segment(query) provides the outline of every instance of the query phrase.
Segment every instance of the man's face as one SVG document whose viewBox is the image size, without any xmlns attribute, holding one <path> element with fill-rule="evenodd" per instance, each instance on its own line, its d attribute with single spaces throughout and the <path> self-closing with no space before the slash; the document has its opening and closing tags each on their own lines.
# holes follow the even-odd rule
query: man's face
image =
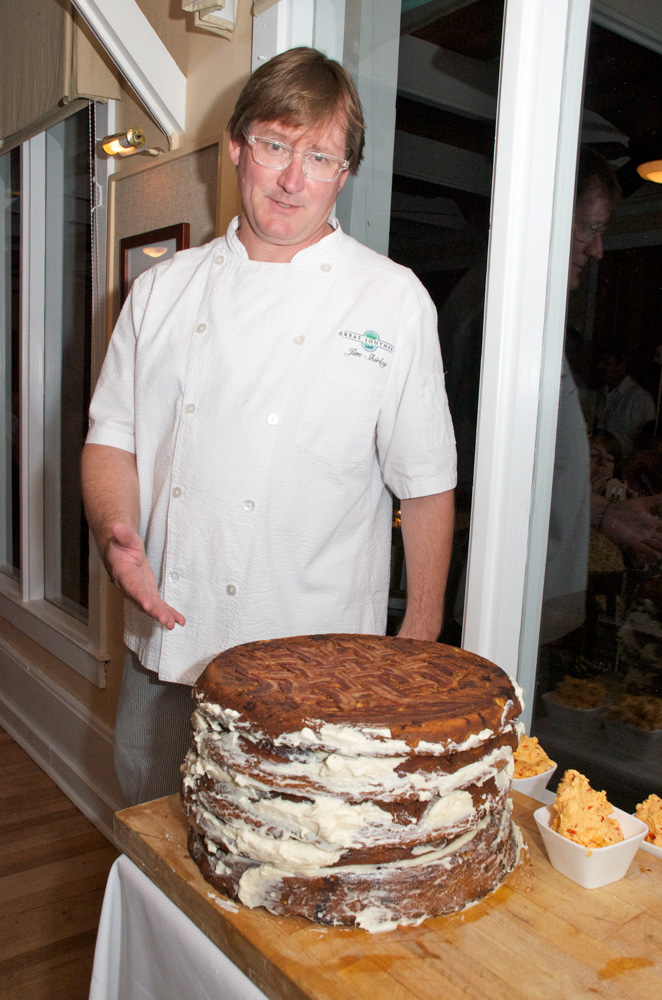
<svg viewBox="0 0 662 1000">
<path fill-rule="evenodd" d="M 312 180 L 304 174 L 302 156 L 294 156 L 290 165 L 282 170 L 260 165 L 255 161 L 249 143 L 229 141 L 230 158 L 236 167 L 242 202 L 242 210 L 239 237 L 252 260 L 289 262 L 297 252 L 317 242 L 329 232 L 327 222 L 337 196 L 347 179 L 347 170 L 331 182 Z M 254 121 L 251 126 L 252 134 L 286 143 L 298 153 L 316 151 L 344 159 L 346 142 L 345 122 L 338 113 L 326 126 L 312 131 L 292 127 L 279 122 Z"/>
<path fill-rule="evenodd" d="M 612 213 L 611 205 L 598 184 L 591 184 L 580 199 L 576 202 L 572 230 L 571 258 L 570 263 L 568 286 L 571 291 L 579 286 L 580 272 L 590 257 L 600 260 L 603 255 L 602 235 L 590 231 L 589 226 L 596 226 L 602 229 L 608 224 Z"/>
<path fill-rule="evenodd" d="M 627 373 L 627 366 L 624 359 L 612 354 L 606 353 L 599 358 L 597 366 L 598 374 L 602 383 L 612 389 L 619 385 L 625 377 Z"/>
</svg>

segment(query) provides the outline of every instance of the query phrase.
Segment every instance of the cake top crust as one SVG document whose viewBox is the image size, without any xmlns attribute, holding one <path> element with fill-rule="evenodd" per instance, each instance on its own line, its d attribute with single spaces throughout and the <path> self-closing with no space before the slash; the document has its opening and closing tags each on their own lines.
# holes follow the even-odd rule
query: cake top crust
<svg viewBox="0 0 662 1000">
<path fill-rule="evenodd" d="M 516 689 L 504 671 L 491 662 L 467 651 L 435 642 L 373 635 L 326 634 L 257 641 L 236 646 L 214 657 L 197 682 L 193 693 L 198 704 L 215 705 L 230 713 L 233 728 L 276 742 L 285 735 L 307 730 L 322 745 L 328 742 L 323 733 L 331 727 L 348 727 L 383 748 L 375 752 L 435 752 L 432 747 L 462 745 L 471 737 L 484 739 L 503 730 L 522 710 Z"/>
</svg>

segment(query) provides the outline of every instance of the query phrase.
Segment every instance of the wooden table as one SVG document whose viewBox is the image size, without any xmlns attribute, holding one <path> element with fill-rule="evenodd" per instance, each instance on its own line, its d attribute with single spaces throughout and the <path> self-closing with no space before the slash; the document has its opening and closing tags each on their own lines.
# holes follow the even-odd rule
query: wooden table
<svg viewBox="0 0 662 1000">
<path fill-rule="evenodd" d="M 373 935 L 361 930 L 323 927 L 298 917 L 276 917 L 261 909 L 252 910 L 225 899 L 204 880 L 187 852 L 185 820 L 177 795 L 157 800 L 116 813 L 116 843 L 265 994 L 274 1000 L 374 1000 L 519 1000 L 605 996 L 612 1000 L 652 1000 L 662 993 L 662 860 L 639 850 L 625 878 L 602 889 L 584 890 L 554 870 L 549 863 L 531 812 L 540 804 L 514 791 L 515 818 L 528 846 L 521 863 L 496 892 L 463 913 L 428 920 L 419 926 Z"/>
</svg>

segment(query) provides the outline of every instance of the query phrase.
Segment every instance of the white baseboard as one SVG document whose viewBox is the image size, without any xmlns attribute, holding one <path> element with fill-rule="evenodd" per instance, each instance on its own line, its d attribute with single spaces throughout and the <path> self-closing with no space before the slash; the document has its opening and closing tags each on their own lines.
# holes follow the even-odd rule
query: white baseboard
<svg viewBox="0 0 662 1000">
<path fill-rule="evenodd" d="M 55 782 L 93 824 L 113 843 L 113 813 L 125 805 L 116 777 L 113 762 L 112 729 L 102 723 L 0 637 L 0 724 Z"/>
</svg>

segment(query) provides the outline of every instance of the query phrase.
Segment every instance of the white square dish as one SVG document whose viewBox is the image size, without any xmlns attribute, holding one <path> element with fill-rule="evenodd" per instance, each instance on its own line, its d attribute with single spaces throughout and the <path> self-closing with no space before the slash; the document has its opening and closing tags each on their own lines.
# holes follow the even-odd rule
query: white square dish
<svg viewBox="0 0 662 1000">
<path fill-rule="evenodd" d="M 518 778 L 512 778 L 512 787 L 513 789 L 540 801 L 540 796 L 546 787 L 557 768 L 556 763 L 552 767 L 541 773 L 530 777 L 517 779 Z"/>
<path fill-rule="evenodd" d="M 640 846 L 641 850 L 651 854 L 662 859 L 662 847 L 659 847 L 645 840 L 643 840 Z M 636 818 L 636 814 L 632 815 Z"/>
<path fill-rule="evenodd" d="M 589 889 L 602 887 L 618 880 L 625 875 L 648 830 L 646 824 L 632 815 L 617 808 L 612 811 L 620 823 L 624 837 L 624 841 L 601 848 L 589 849 L 564 837 L 549 827 L 554 814 L 553 805 L 545 805 L 536 810 L 533 815 L 543 840 L 550 862 L 555 869 L 581 886 Z"/>
<path fill-rule="evenodd" d="M 662 848 L 650 843 L 643 840 L 640 846 L 642 850 L 655 856 L 662 859 Z"/>
</svg>

